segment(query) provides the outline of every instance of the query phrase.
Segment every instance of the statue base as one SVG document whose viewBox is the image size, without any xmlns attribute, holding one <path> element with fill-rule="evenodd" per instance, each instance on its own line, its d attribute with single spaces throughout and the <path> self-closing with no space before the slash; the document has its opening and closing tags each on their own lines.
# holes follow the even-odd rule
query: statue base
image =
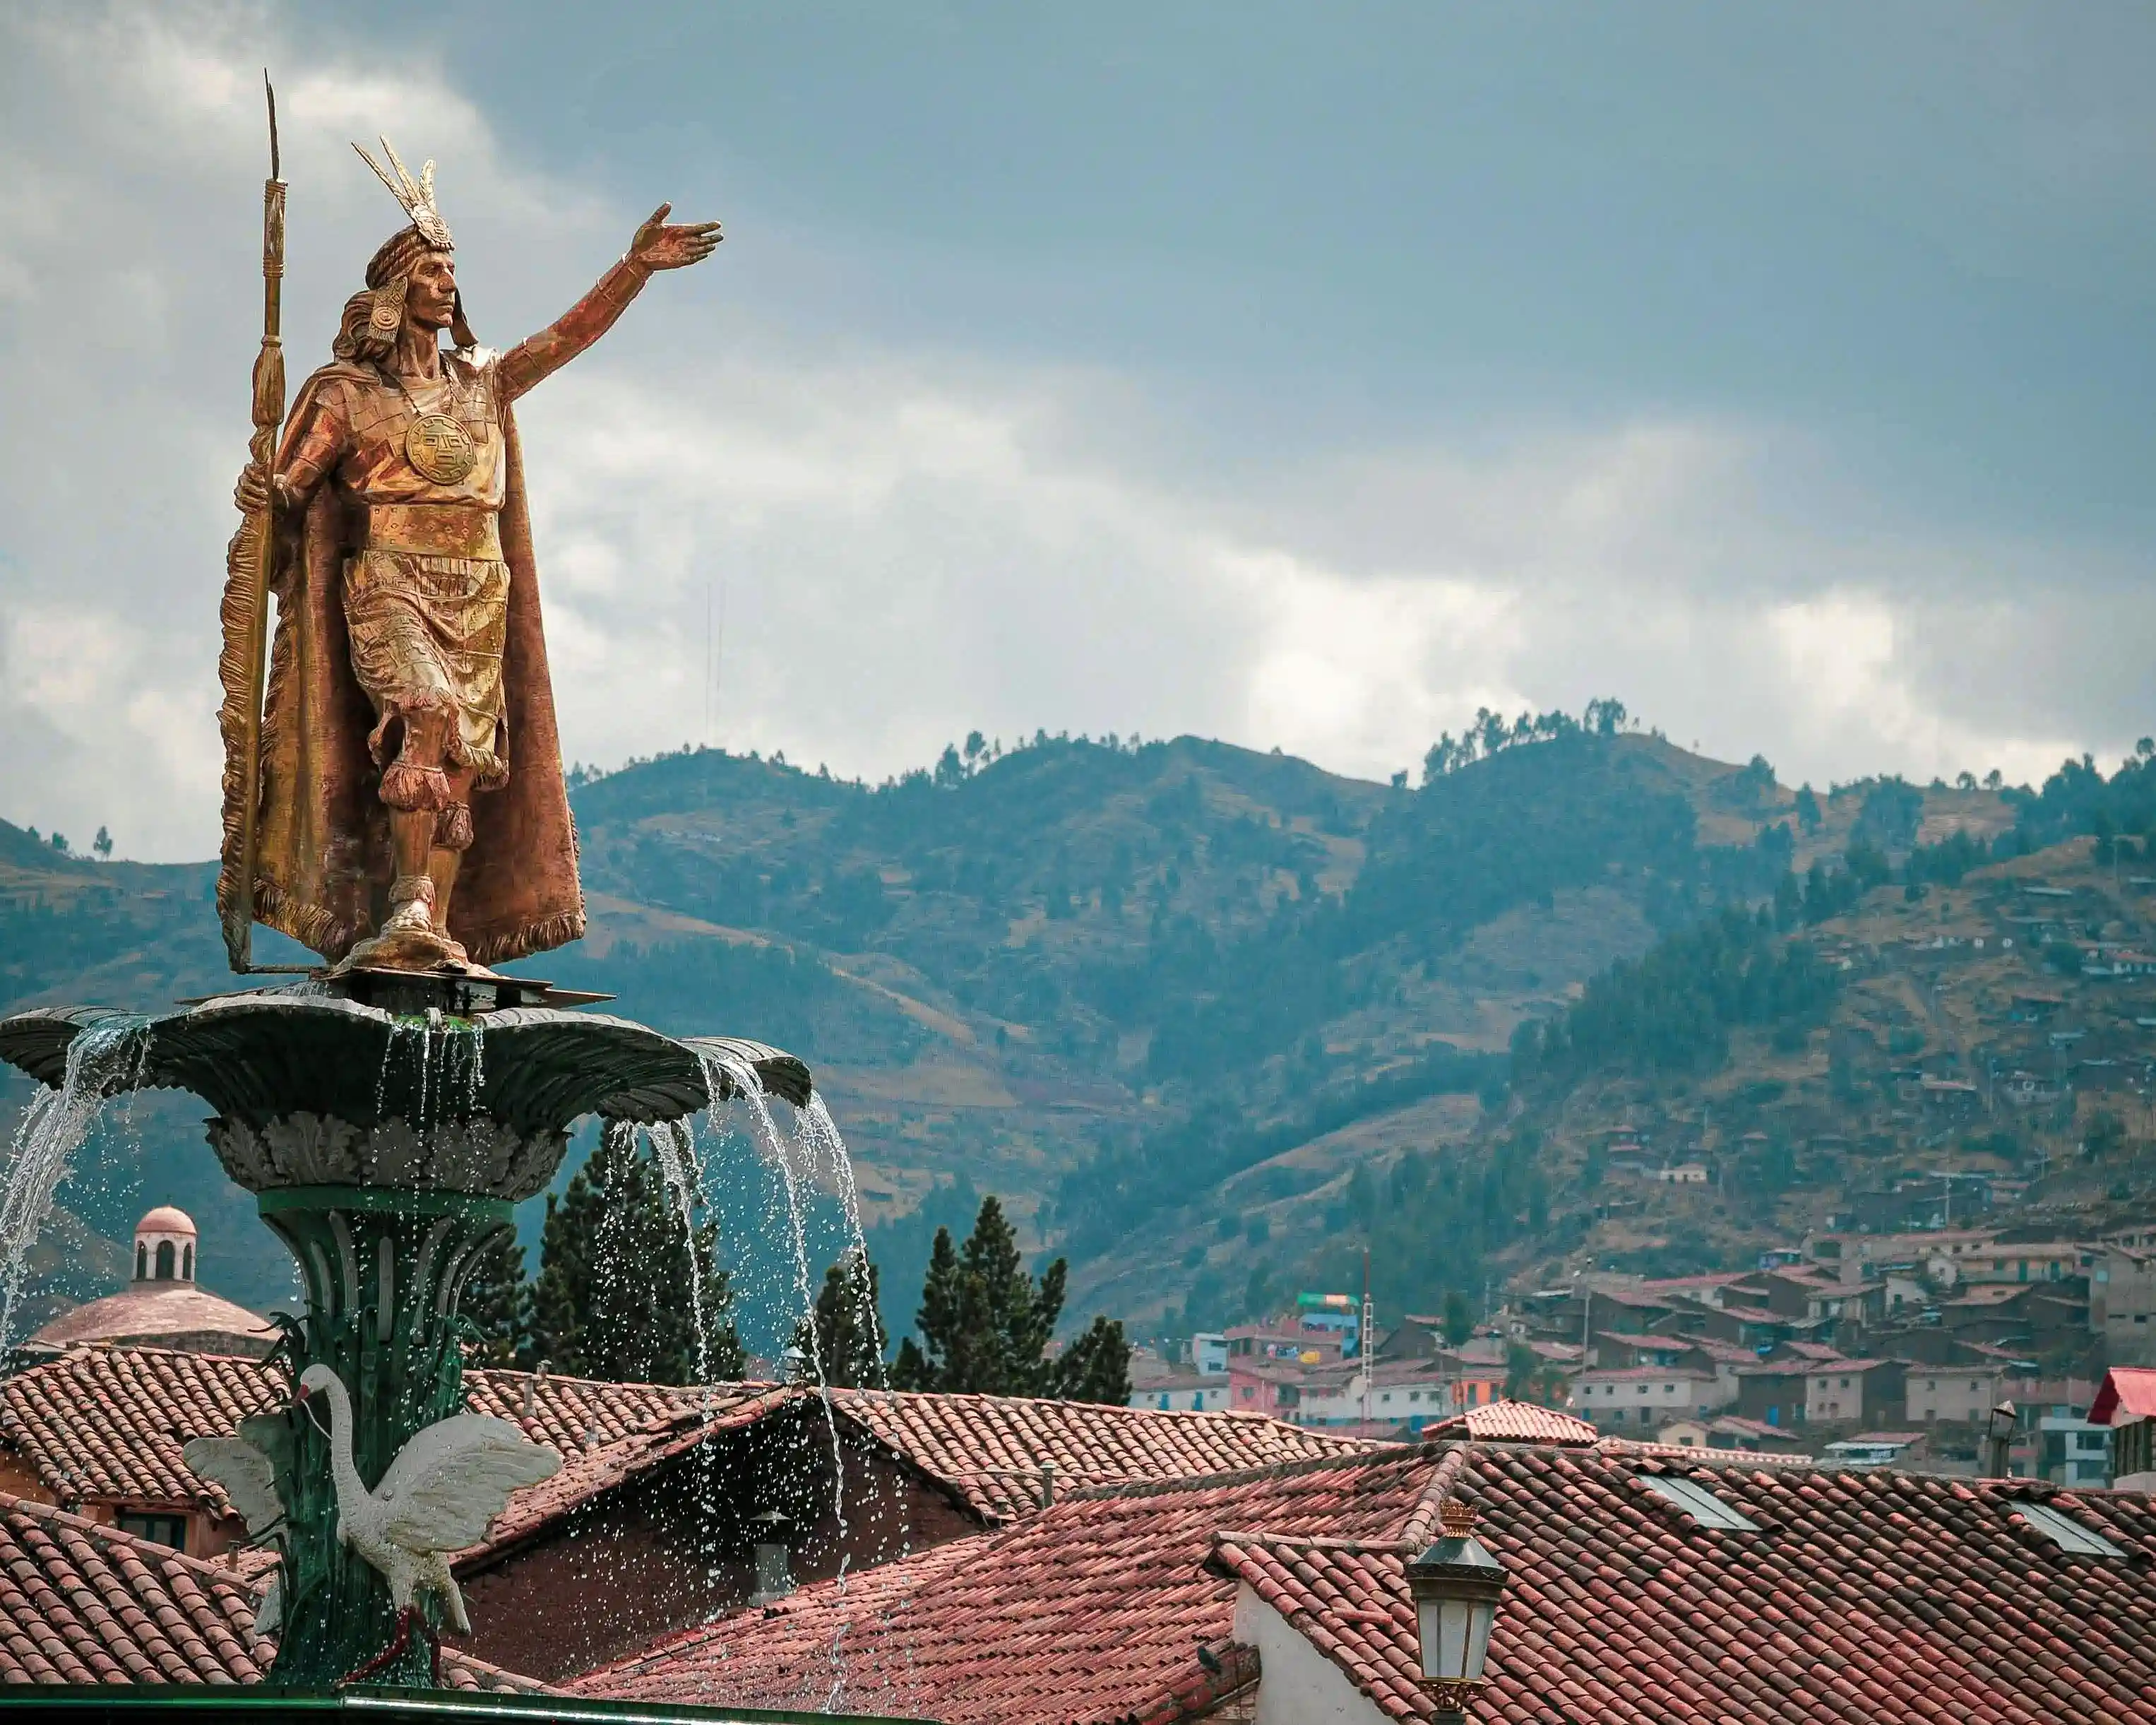
<svg viewBox="0 0 2156 1725">
<path fill-rule="evenodd" d="M 470 968 L 466 950 L 459 943 L 433 929 L 399 928 L 392 926 L 358 943 L 339 969 L 352 965 L 428 972 L 441 970 L 464 970 Z"/>
</svg>

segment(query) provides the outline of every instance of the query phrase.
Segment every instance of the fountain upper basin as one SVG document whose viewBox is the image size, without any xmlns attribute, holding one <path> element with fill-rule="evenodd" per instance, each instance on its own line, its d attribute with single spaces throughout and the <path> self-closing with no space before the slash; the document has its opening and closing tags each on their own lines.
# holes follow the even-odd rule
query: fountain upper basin
<svg viewBox="0 0 2156 1725">
<path fill-rule="evenodd" d="M 107 1046 L 78 1061 L 74 1082 L 100 1095 L 135 1089 L 179 1088 L 203 1097 L 218 1113 L 209 1135 L 229 1174 L 251 1191 L 336 1183 L 467 1192 L 516 1200 L 542 1190 L 559 1162 L 570 1125 L 585 1114 L 646 1124 L 677 1120 L 732 1098 L 739 1084 L 725 1068 L 752 1069 L 767 1092 L 805 1106 L 814 1086 L 805 1063 L 766 1044 L 731 1038 L 676 1038 L 617 1017 L 534 1006 L 504 1008 L 475 1018 L 397 1016 L 309 981 L 294 986 L 219 996 L 151 1019 L 96 1007 L 39 1008 L 0 1020 L 0 1058 L 55 1089 L 69 1079 L 69 1049 L 87 1032 Z"/>
</svg>

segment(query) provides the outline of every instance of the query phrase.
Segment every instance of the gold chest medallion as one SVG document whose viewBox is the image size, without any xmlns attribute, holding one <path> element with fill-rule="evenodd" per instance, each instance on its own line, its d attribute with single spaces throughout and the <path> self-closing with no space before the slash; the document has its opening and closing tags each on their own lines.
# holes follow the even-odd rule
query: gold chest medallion
<svg viewBox="0 0 2156 1725">
<path fill-rule="evenodd" d="M 474 440 L 464 426 L 447 415 L 437 412 L 421 415 L 408 430 L 404 441 L 406 456 L 413 467 L 427 480 L 439 485 L 455 485 L 469 476 L 476 464 L 477 454 Z"/>
</svg>

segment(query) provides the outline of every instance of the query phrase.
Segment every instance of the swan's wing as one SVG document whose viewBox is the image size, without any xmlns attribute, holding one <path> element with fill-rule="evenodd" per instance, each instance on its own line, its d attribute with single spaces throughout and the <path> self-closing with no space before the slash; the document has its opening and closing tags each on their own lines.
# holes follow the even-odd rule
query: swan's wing
<svg viewBox="0 0 2156 1725">
<path fill-rule="evenodd" d="M 551 1447 L 531 1443 L 514 1424 L 490 1416 L 462 1413 L 422 1429 L 400 1451 L 371 1496 L 381 1511 L 380 1532 L 389 1542 L 412 1552 L 452 1552 L 480 1542 L 512 1491 L 551 1477 L 562 1465 L 560 1455 Z"/>
<path fill-rule="evenodd" d="M 181 1455 L 192 1473 L 220 1486 L 243 1519 L 249 1537 L 256 1536 L 281 1519 L 285 1511 L 276 1489 L 274 1468 L 269 1457 L 254 1444 L 238 1437 L 211 1436 L 194 1438 L 183 1445 Z"/>
</svg>

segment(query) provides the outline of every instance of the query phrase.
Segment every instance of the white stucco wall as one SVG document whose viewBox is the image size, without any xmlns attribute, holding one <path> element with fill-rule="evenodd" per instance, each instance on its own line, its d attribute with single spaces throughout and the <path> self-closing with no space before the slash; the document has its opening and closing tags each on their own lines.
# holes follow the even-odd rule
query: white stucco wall
<svg viewBox="0 0 2156 1725">
<path fill-rule="evenodd" d="M 1261 1673 L 1253 1725 L 1390 1725 L 1384 1714 L 1353 1685 L 1345 1674 L 1245 1583 L 1239 1588 L 1235 1618 L 1234 1639 L 1259 1649 Z"/>
</svg>

